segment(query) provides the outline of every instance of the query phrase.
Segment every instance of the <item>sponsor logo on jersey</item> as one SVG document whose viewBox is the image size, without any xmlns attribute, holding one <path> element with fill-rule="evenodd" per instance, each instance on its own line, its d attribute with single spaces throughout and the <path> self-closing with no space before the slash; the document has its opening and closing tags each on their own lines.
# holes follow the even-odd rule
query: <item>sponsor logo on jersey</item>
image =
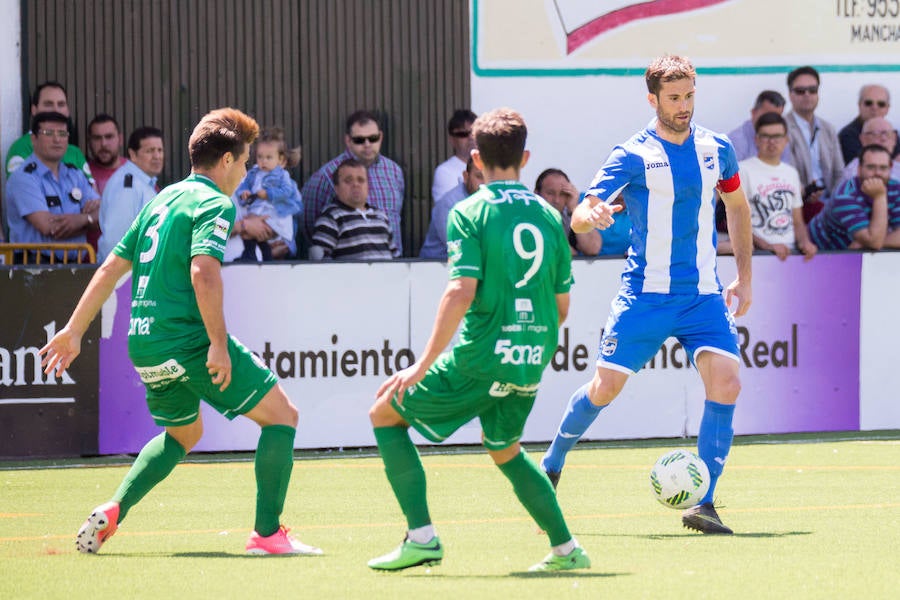
<svg viewBox="0 0 900 600">
<path fill-rule="evenodd" d="M 522 385 L 511 384 L 509 383 L 493 382 L 488 392 L 491 397 L 505 397 L 514 392 L 521 394 L 529 394 L 533 395 L 537 393 L 538 389 L 538 384 Z"/>
<path fill-rule="evenodd" d="M 154 317 L 137 317 L 130 319 L 130 325 L 128 335 L 131 336 L 145 336 L 151 334 L 151 326 L 154 321 Z"/>
<path fill-rule="evenodd" d="M 149 384 L 175 380 L 186 374 L 186 369 L 173 358 L 159 365 L 146 367 L 134 367 L 144 383 Z"/>
<path fill-rule="evenodd" d="M 149 276 L 145 275 L 141 275 L 138 279 L 138 283 L 136 291 L 136 299 L 140 299 L 144 296 L 149 280 Z"/>
<path fill-rule="evenodd" d="M 224 240 L 227 240 L 230 226 L 230 222 L 226 219 L 222 217 L 216 217 L 214 228 L 212 234 Z"/>
<path fill-rule="evenodd" d="M 517 321 L 521 323 L 530 323 L 534 321 L 534 316 L 532 300 L 529 298 L 515 298 L 515 309 L 517 316 Z"/>
<path fill-rule="evenodd" d="M 655 161 L 646 163 L 646 170 L 650 170 L 660 168 L 669 168 L 670 164 L 666 161 Z"/>
<path fill-rule="evenodd" d="M 525 365 L 538 365 L 542 364 L 544 347 L 540 345 L 513 345 L 510 339 L 498 339 L 495 345 L 495 354 L 501 356 L 500 364 Z"/>
</svg>

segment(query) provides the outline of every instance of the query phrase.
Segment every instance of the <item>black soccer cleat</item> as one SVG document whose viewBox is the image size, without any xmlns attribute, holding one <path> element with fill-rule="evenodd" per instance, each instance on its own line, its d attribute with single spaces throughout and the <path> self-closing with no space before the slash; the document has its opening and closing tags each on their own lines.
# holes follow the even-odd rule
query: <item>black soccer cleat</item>
<svg viewBox="0 0 900 600">
<path fill-rule="evenodd" d="M 556 490 L 561 476 L 561 471 L 556 472 L 554 471 L 545 471 L 546 474 L 552 485 L 554 490 Z"/>
<path fill-rule="evenodd" d="M 683 512 L 682 521 L 684 527 L 706 534 L 718 534 L 729 535 L 733 534 L 733 530 L 723 524 L 717 513 L 712 502 L 707 502 L 690 508 Z"/>
</svg>

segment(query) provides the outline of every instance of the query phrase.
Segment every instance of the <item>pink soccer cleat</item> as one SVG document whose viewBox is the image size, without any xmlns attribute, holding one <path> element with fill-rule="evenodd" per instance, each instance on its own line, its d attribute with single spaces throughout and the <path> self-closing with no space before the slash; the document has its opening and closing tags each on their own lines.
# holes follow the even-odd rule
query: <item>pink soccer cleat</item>
<svg viewBox="0 0 900 600">
<path fill-rule="evenodd" d="M 104 542 L 118 530 L 119 504 L 115 502 L 109 502 L 95 508 L 79 529 L 76 539 L 76 549 L 82 553 L 97 553 Z"/>
<path fill-rule="evenodd" d="M 289 554 L 313 556 L 323 555 L 323 551 L 319 548 L 305 544 L 289 535 L 289 528 L 282 525 L 274 534 L 266 537 L 260 536 L 256 531 L 252 532 L 245 547 L 249 554 L 266 555 L 284 555 Z"/>
</svg>

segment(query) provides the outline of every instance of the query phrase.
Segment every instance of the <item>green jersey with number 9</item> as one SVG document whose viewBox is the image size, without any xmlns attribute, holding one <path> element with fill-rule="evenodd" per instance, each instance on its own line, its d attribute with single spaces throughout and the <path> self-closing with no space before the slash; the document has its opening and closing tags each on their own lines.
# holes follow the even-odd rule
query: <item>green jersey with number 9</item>
<svg viewBox="0 0 900 600">
<path fill-rule="evenodd" d="M 191 279 L 191 259 L 197 255 L 208 255 L 222 261 L 226 242 L 233 227 L 236 213 L 233 202 L 207 177 L 194 174 L 182 181 L 168 186 L 144 207 L 113 252 L 132 263 L 132 305 L 128 339 L 129 355 L 136 366 L 160 364 L 173 356 L 188 355 L 208 349 L 209 339 L 201 317 Z"/>
<path fill-rule="evenodd" d="M 559 213 L 544 200 L 516 181 L 501 181 L 482 186 L 475 194 L 454 206 L 448 218 L 448 264 L 450 278 L 471 277 L 479 280 L 476 295 L 460 327 L 458 344 L 452 350 L 452 359 L 460 371 L 474 378 L 518 385 L 533 385 L 538 383 L 557 346 L 559 321 L 556 295 L 568 292 L 572 283 L 571 255 Z"/>
</svg>

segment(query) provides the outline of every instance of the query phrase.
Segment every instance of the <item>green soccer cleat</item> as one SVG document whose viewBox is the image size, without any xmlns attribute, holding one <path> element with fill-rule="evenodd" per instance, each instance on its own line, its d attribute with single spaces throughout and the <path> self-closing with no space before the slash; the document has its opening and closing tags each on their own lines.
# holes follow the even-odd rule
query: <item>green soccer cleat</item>
<svg viewBox="0 0 900 600">
<path fill-rule="evenodd" d="M 724 525 L 719 517 L 715 508 L 711 502 L 700 504 L 685 510 L 682 516 L 682 522 L 684 527 L 698 531 L 707 534 L 721 534 L 728 535 L 733 534 L 733 530 Z"/>
<path fill-rule="evenodd" d="M 582 547 L 577 547 L 566 556 L 558 556 L 552 553 L 548 554 L 543 561 L 529 568 L 529 572 L 550 572 L 591 568 L 591 562 L 589 557 Z"/>
<path fill-rule="evenodd" d="M 443 555 L 443 548 L 438 537 L 436 536 L 427 544 L 421 544 L 405 539 L 399 547 L 387 554 L 373 559 L 368 562 L 369 567 L 376 570 L 395 571 L 422 565 L 429 566 L 440 565 Z"/>
</svg>

